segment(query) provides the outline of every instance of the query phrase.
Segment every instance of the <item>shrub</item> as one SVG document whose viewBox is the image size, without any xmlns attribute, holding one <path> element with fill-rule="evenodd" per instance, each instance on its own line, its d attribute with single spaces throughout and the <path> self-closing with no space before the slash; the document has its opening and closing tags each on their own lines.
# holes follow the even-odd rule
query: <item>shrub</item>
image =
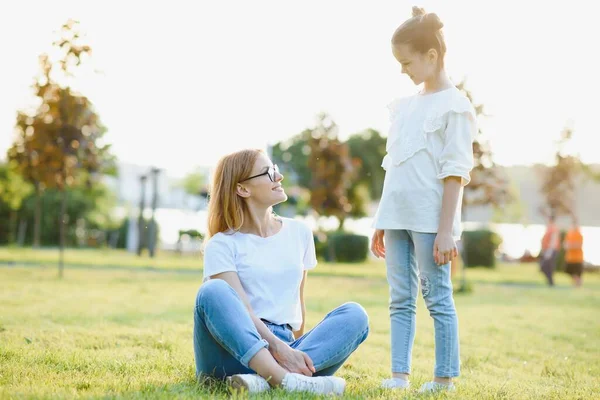
<svg viewBox="0 0 600 400">
<path fill-rule="evenodd" d="M 464 231 L 463 234 L 463 257 L 466 267 L 472 267 L 481 266 L 490 268 L 494 268 L 496 263 L 496 252 L 502 241 L 500 236 L 494 231 L 482 229 L 484 230 Z"/>
</svg>

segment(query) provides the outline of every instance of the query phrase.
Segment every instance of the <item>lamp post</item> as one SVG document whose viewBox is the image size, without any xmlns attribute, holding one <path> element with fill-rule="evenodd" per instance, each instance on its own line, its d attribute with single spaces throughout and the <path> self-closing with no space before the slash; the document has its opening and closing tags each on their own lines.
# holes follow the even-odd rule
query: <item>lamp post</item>
<svg viewBox="0 0 600 400">
<path fill-rule="evenodd" d="M 139 178 L 140 180 L 141 188 L 140 205 L 138 221 L 138 239 L 137 254 L 141 255 L 144 246 L 145 230 L 145 226 L 143 214 L 145 206 L 145 200 L 146 184 L 147 176 L 142 174 Z"/>
<path fill-rule="evenodd" d="M 154 257 L 156 249 L 157 243 L 157 226 L 155 218 L 155 214 L 158 201 L 158 175 L 160 172 L 160 168 L 153 167 L 150 172 L 152 177 L 152 181 L 153 191 L 151 207 L 152 207 L 152 213 L 148 235 L 148 245 L 149 253 L 150 257 Z"/>
</svg>

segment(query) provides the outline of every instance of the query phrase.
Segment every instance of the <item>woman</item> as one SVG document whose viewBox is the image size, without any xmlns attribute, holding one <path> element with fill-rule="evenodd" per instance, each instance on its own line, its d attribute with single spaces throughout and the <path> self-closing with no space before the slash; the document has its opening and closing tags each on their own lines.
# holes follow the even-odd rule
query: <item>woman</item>
<svg viewBox="0 0 600 400">
<path fill-rule="evenodd" d="M 287 200 L 287 196 L 281 184 L 283 177 L 264 152 L 257 150 L 243 150 L 223 157 L 217 164 L 210 193 L 207 243 L 204 252 L 204 281 L 197 295 L 194 319 L 194 346 L 197 375 L 208 375 L 226 379 L 234 388 L 245 388 L 250 392 L 261 392 L 277 386 L 291 392 L 306 391 L 318 394 L 343 394 L 346 382 L 341 378 L 332 376 L 368 335 L 368 316 L 358 303 L 346 303 L 332 311 L 311 331 L 304 333 L 305 321 L 304 289 L 308 271 L 317 265 L 312 230 L 302 222 L 277 216 L 272 211 L 273 206 Z"/>
</svg>

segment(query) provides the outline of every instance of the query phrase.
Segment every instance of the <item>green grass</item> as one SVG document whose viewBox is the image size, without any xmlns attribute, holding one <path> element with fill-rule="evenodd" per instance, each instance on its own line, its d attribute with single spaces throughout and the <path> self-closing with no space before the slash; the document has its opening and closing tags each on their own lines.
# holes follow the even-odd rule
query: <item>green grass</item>
<svg viewBox="0 0 600 400">
<path fill-rule="evenodd" d="M 18 267 L 0 268 L 0 398 L 246 398 L 244 394 L 231 393 L 219 382 L 197 383 L 194 376 L 192 341 L 192 312 L 195 295 L 201 281 L 201 274 L 136 270 L 66 269 L 64 280 L 57 280 L 55 267 L 38 268 Z M 471 294 L 455 296 L 460 320 L 462 375 L 457 381 L 458 392 L 433 396 L 419 396 L 415 390 L 432 375 L 433 363 L 433 325 L 421 298 L 418 305 L 417 332 L 413 354 L 413 389 L 404 396 L 378 389 L 379 382 L 389 375 L 390 360 L 388 303 L 388 291 L 383 263 L 371 262 L 366 265 L 321 265 L 310 274 L 307 289 L 308 325 L 313 326 L 331 309 L 345 301 L 358 301 L 370 315 L 371 335 L 338 373 L 348 381 L 346 398 L 394 399 L 399 398 L 500 399 L 590 399 L 599 397 L 600 348 L 600 275 L 584 275 L 584 288 L 572 289 L 566 276 L 558 273 L 556 289 L 547 288 L 535 265 L 500 266 L 497 270 L 468 270 L 474 290 Z M 289 396 L 278 390 L 266 395 L 252 398 L 306 398 L 310 396 Z"/>
<path fill-rule="evenodd" d="M 157 252 L 155 258 L 150 258 L 145 251 L 141 257 L 123 250 L 103 249 L 70 249 L 65 249 L 65 264 L 76 266 L 86 266 L 95 267 L 102 266 L 177 269 L 202 269 L 202 260 L 200 254 L 185 254 L 181 255 L 174 252 L 162 251 Z M 59 248 L 47 248 L 39 249 L 12 247 L 0 247 L 0 263 L 32 264 L 48 266 L 57 265 L 59 257 Z"/>
</svg>

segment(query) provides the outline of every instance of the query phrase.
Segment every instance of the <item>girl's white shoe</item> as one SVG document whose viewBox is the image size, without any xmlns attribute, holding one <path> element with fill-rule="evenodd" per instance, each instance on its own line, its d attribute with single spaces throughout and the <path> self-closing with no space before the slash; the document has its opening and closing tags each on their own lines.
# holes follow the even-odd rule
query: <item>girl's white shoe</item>
<svg viewBox="0 0 600 400">
<path fill-rule="evenodd" d="M 387 389 L 409 389 L 410 385 L 410 381 L 404 379 L 398 378 L 391 378 L 383 380 L 381 387 Z"/>
</svg>

